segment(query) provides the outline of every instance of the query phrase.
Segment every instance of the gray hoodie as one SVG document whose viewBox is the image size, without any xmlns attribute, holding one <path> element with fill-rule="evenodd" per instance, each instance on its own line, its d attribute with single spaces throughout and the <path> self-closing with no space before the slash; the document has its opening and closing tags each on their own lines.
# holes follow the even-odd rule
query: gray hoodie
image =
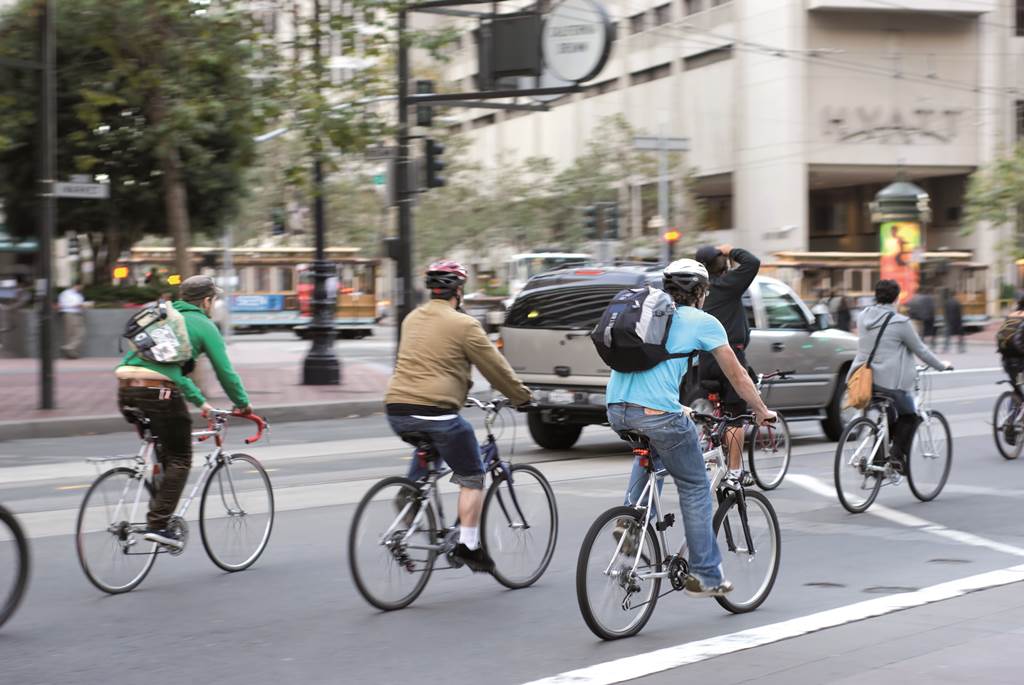
<svg viewBox="0 0 1024 685">
<path fill-rule="evenodd" d="M 913 391 L 915 362 L 911 355 L 915 355 L 934 369 L 943 370 L 945 366 L 920 339 L 907 316 L 896 313 L 887 326 L 872 364 L 874 386 L 892 390 Z M 889 313 L 897 311 L 893 305 L 874 304 L 866 308 L 858 318 L 858 352 L 851 365 L 851 372 L 864 364 L 870 354 L 885 318 Z"/>
</svg>

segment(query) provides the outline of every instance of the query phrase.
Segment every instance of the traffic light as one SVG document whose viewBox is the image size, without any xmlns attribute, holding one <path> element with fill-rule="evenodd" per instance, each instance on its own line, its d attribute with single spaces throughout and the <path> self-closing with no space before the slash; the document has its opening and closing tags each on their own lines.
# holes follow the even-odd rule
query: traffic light
<svg viewBox="0 0 1024 685">
<path fill-rule="evenodd" d="M 599 238 L 598 227 L 598 208 L 593 205 L 589 205 L 583 208 L 584 220 L 584 235 L 587 240 L 593 240 Z"/>
<path fill-rule="evenodd" d="M 433 110 L 430 105 L 418 104 L 416 107 L 416 125 L 422 127 L 431 127 Z M 415 86 L 416 94 L 430 94 L 434 92 L 434 81 L 420 79 L 415 81 Z"/>
<path fill-rule="evenodd" d="M 605 223 L 604 240 L 619 240 L 619 209 L 617 203 L 611 203 L 606 207 L 605 214 Z"/>
<path fill-rule="evenodd" d="M 80 248 L 79 239 L 77 234 L 71 234 L 68 238 L 67 248 L 69 256 L 77 257 L 80 253 Z"/>
<path fill-rule="evenodd" d="M 446 185 L 445 178 L 439 174 L 445 168 L 445 164 L 441 157 L 445 149 L 444 145 L 428 137 L 425 142 L 426 144 L 426 188 L 432 188 L 441 187 Z"/>
<path fill-rule="evenodd" d="M 681 232 L 676 229 L 668 229 L 662 236 L 667 245 L 668 251 L 668 257 L 671 261 L 674 257 L 674 251 L 675 245 L 681 236 Z"/>
</svg>

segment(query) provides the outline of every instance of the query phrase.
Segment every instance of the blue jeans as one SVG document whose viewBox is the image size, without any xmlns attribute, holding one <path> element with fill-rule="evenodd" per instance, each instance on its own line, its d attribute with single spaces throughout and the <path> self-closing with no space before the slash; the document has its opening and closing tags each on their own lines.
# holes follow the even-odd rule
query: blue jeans
<svg viewBox="0 0 1024 685">
<path fill-rule="evenodd" d="M 440 456 L 454 472 L 451 481 L 463 487 L 474 489 L 482 489 L 484 484 L 484 473 L 479 444 L 472 426 L 461 416 L 446 420 L 432 420 L 400 415 L 387 415 L 389 423 L 396 434 L 411 432 L 429 433 Z M 408 473 L 410 479 L 417 480 L 427 474 L 427 468 L 420 464 L 414 454 Z"/>
<path fill-rule="evenodd" d="M 666 468 L 676 484 L 689 556 L 690 571 L 706 585 L 711 586 L 722 583 L 721 556 L 712 528 L 713 508 L 709 482 L 695 426 L 685 414 L 645 415 L 642 408 L 617 403 L 608 406 L 607 413 L 610 425 L 615 430 L 633 430 L 645 435 L 656 453 L 655 465 Z M 626 498 L 638 496 L 643 488 L 642 479 L 646 474 L 635 462 Z"/>
</svg>

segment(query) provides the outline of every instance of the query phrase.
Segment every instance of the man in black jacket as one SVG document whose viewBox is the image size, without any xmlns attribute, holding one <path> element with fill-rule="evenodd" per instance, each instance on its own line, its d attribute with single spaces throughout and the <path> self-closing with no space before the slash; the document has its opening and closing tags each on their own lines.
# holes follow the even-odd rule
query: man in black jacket
<svg viewBox="0 0 1024 685">
<path fill-rule="evenodd" d="M 744 351 L 749 344 L 750 332 L 742 297 L 759 272 L 760 260 L 749 251 L 724 244 L 717 246 L 705 246 L 697 249 L 696 260 L 704 264 L 708 270 L 710 279 L 710 290 L 702 309 L 719 320 L 725 329 L 729 343 L 741 365 L 749 370 Z M 699 373 L 701 381 L 710 380 L 716 381 L 721 385 L 720 402 L 724 413 L 728 415 L 742 414 L 748 412 L 746 403 L 728 380 L 712 355 L 702 354 L 699 363 Z M 731 471 L 737 476 L 742 466 L 743 432 L 741 428 L 729 429 L 726 438 L 726 449 Z M 736 268 L 730 268 L 730 263 L 734 263 Z"/>
</svg>

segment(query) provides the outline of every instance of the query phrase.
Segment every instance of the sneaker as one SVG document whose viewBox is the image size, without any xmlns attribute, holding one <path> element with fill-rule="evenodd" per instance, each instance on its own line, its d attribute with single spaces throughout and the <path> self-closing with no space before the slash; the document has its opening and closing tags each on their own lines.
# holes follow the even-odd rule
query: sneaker
<svg viewBox="0 0 1024 685">
<path fill-rule="evenodd" d="M 143 538 L 148 541 L 155 542 L 159 544 L 170 548 L 177 549 L 182 548 L 183 544 L 175 535 L 166 529 L 148 529 L 143 533 Z"/>
<path fill-rule="evenodd" d="M 724 579 L 718 584 L 714 586 L 705 586 L 701 580 L 695 576 L 688 575 L 685 582 L 684 590 L 687 595 L 693 597 L 707 597 L 724 596 L 733 590 L 733 584 L 729 581 Z"/>
<path fill-rule="evenodd" d="M 619 519 L 614 526 L 612 534 L 617 544 L 620 541 L 623 535 L 630 527 L 629 523 L 624 519 Z M 635 555 L 637 540 L 635 535 L 629 535 L 626 540 L 622 545 L 620 550 L 622 554 L 629 556 Z"/>
<path fill-rule="evenodd" d="M 492 572 L 495 567 L 494 562 L 481 546 L 472 551 L 464 544 L 460 542 L 454 548 L 451 552 L 451 556 L 457 561 L 467 566 L 474 572 Z"/>
</svg>

